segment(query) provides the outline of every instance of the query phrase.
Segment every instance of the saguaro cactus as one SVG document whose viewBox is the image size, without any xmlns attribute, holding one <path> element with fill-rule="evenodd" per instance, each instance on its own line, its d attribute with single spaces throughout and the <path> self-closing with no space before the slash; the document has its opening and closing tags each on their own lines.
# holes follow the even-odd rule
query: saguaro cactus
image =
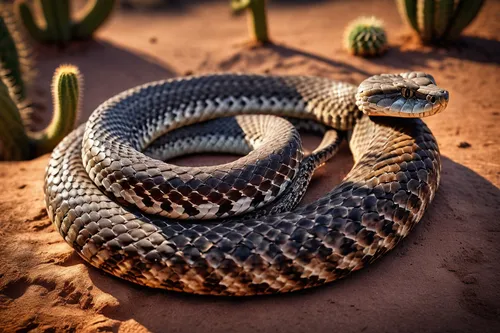
<svg viewBox="0 0 500 333">
<path fill-rule="evenodd" d="M 437 42 L 443 40 L 452 40 L 458 38 L 463 29 L 472 22 L 477 15 L 485 0 L 396 0 L 400 14 L 403 18 L 419 35 L 423 42 L 428 43 Z"/>
<path fill-rule="evenodd" d="M 73 39 L 86 39 L 91 38 L 93 34 L 103 23 L 109 16 L 115 4 L 116 0 L 89 0 L 84 8 L 76 15 L 77 19 L 74 22 L 71 17 L 71 0 L 37 0 L 37 4 L 41 7 L 44 18 L 44 23 L 40 26 L 36 23 L 32 10 L 26 0 L 16 0 L 16 6 L 18 15 L 33 38 L 41 42 L 48 43 L 56 43 L 63 44 Z"/>
<path fill-rule="evenodd" d="M 349 24 L 345 30 L 344 35 L 344 39 L 345 46 L 349 53 L 362 56 L 375 56 L 380 55 L 387 50 L 387 40 L 385 31 L 382 22 L 374 17 L 360 17 Z"/>
<path fill-rule="evenodd" d="M 55 72 L 52 83 L 52 90 L 54 102 L 54 112 L 53 117 L 48 127 L 43 130 L 36 132 L 27 131 L 22 120 L 18 106 L 16 104 L 15 96 L 9 90 L 9 85 L 4 82 L 0 85 L 0 123 L 0 158 L 6 160 L 16 160 L 32 158 L 51 151 L 73 128 L 77 119 L 82 81 L 81 76 L 78 70 L 75 66 L 67 65 L 61 65 Z"/>
<path fill-rule="evenodd" d="M 24 101 L 26 97 L 26 86 L 29 82 L 33 74 L 31 66 L 31 52 L 24 42 L 21 35 L 17 29 L 16 22 L 12 13 L 5 4 L 0 4 L 0 65 L 4 71 L 3 75 L 5 80 L 9 80 L 9 85 L 12 86 L 17 97 L 20 102 Z"/>
<path fill-rule="evenodd" d="M 248 10 L 249 13 L 248 18 L 249 24 L 249 28 L 252 34 L 253 34 L 252 39 L 261 43 L 269 43 L 270 41 L 268 30 L 267 21 L 266 4 L 266 0 L 231 0 L 231 6 L 234 12 L 238 13 L 244 10 Z"/>
</svg>

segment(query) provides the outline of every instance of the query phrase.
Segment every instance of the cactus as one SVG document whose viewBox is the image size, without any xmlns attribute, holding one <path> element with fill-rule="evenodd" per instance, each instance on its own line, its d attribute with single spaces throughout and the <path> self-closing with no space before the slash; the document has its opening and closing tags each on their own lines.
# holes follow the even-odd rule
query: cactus
<svg viewBox="0 0 500 333">
<path fill-rule="evenodd" d="M 253 35 L 252 39 L 263 44 L 270 43 L 270 40 L 268 30 L 266 12 L 266 0 L 231 0 L 231 6 L 233 11 L 237 13 L 247 10 L 249 11 L 248 22 L 249 20 L 249 28 Z"/>
<path fill-rule="evenodd" d="M 30 154 L 30 142 L 25 130 L 21 115 L 17 103 L 18 102 L 17 97 L 13 90 L 10 80 L 4 75 L 0 80 L 0 160 L 23 160 L 29 158 Z"/>
<path fill-rule="evenodd" d="M 349 53 L 362 56 L 377 56 L 382 54 L 388 49 L 387 40 L 385 31 L 382 22 L 374 17 L 361 17 L 349 23 L 344 32 L 345 46 Z"/>
<path fill-rule="evenodd" d="M 46 129 L 37 132 L 33 132 L 26 130 L 21 117 L 19 108 L 16 104 L 15 95 L 12 94 L 8 83 L 3 82 L 0 86 L 0 108 L 3 112 L 0 115 L 0 154 L 2 159 L 9 160 L 19 160 L 32 158 L 50 152 L 73 128 L 77 119 L 82 81 L 80 73 L 76 67 L 69 65 L 62 65 L 56 69 L 52 83 L 52 90 L 54 102 L 54 114 L 50 123 Z"/>
<path fill-rule="evenodd" d="M 435 43 L 444 40 L 453 40 L 458 38 L 463 29 L 476 17 L 485 0 L 396 0 L 400 14 L 405 21 L 409 24 L 411 28 L 417 32 L 424 43 Z"/>
<path fill-rule="evenodd" d="M 71 19 L 71 0 L 37 0 L 38 6 L 41 7 L 44 17 L 44 23 L 40 27 L 35 20 L 31 9 L 26 0 L 17 0 L 15 4 L 17 9 L 17 13 L 20 19 L 24 24 L 27 30 L 35 40 L 45 43 L 52 43 L 65 44 L 73 39 L 87 39 L 91 38 L 93 34 L 103 23 L 109 16 L 115 4 L 116 0 L 89 0 L 81 12 L 77 14 L 77 18 L 76 22 Z"/>
<path fill-rule="evenodd" d="M 0 4 L 0 64 L 4 71 L 3 75 L 5 80 L 9 81 L 10 89 L 15 89 L 15 93 L 19 102 L 23 102 L 27 94 L 27 84 L 31 81 L 33 74 L 31 63 L 31 51 L 24 42 L 21 35 L 18 30 L 16 24 L 15 19 L 8 7 L 4 4 Z"/>
</svg>

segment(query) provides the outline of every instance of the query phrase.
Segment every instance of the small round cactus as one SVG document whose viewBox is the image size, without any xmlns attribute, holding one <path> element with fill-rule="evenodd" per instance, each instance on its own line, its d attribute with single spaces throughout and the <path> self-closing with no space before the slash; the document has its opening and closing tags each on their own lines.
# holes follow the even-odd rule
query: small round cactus
<svg viewBox="0 0 500 333">
<path fill-rule="evenodd" d="M 377 19 L 374 17 L 361 17 L 349 23 L 345 31 L 345 46 L 349 53 L 361 56 L 377 56 L 383 54 L 388 48 L 386 35 L 382 21 Z"/>
</svg>

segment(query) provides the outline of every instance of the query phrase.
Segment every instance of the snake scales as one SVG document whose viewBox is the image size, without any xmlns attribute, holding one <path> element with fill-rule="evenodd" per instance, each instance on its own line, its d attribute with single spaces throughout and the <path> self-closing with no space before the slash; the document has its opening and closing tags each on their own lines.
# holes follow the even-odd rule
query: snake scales
<svg viewBox="0 0 500 333">
<path fill-rule="evenodd" d="M 431 132 L 419 118 L 442 111 L 448 103 L 448 92 L 436 86 L 431 75 L 413 72 L 396 75 L 384 74 L 367 78 L 359 87 L 318 77 L 221 74 L 177 79 L 150 83 L 128 90 L 110 99 L 98 107 L 87 122 L 72 133 L 54 150 L 46 173 L 45 188 L 46 207 L 53 223 L 65 240 L 90 264 L 123 279 L 147 286 L 200 294 L 247 295 L 287 292 L 320 285 L 341 278 L 373 261 L 394 247 L 420 220 L 438 187 L 441 167 L 438 146 Z M 336 136 L 337 130 L 347 133 L 355 164 L 343 181 L 324 196 L 312 203 L 294 208 L 302 196 L 314 169 L 333 154 L 342 135 Z M 304 157 L 297 131 L 284 120 L 273 116 L 238 116 L 244 114 L 268 114 L 310 120 L 332 128 L 330 138 L 311 155 Z M 191 168 L 172 165 L 160 160 L 180 154 L 205 150 L 249 153 L 245 157 L 221 166 Z M 226 121 L 239 123 L 243 139 L 233 140 L 228 133 L 223 141 L 208 129 L 204 135 L 201 129 L 216 125 L 196 125 L 201 134 L 197 137 L 189 127 L 172 132 L 179 138 L 170 140 L 164 134 L 178 128 L 225 116 L 237 116 Z M 181 151 L 171 148 L 184 139 Z M 196 143 L 204 147 L 190 149 L 185 146 Z M 245 127 L 255 134 L 245 137 Z M 242 217 L 236 214 L 250 212 Z"/>
</svg>

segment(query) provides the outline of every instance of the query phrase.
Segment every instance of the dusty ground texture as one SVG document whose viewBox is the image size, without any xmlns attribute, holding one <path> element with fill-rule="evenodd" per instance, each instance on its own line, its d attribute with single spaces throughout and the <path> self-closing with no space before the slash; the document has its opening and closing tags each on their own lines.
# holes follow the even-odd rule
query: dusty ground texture
<svg viewBox="0 0 500 333">
<path fill-rule="evenodd" d="M 220 332 L 495 332 L 500 330 L 500 142 L 498 95 L 500 83 L 500 2 L 488 1 L 477 20 L 466 30 L 464 38 L 457 44 L 443 48 L 420 47 L 401 23 L 393 1 L 309 1 L 307 6 L 295 0 L 293 6 L 275 0 L 269 14 L 272 35 L 278 45 L 269 48 L 249 50 L 243 43 L 247 35 L 245 17 L 230 17 L 226 1 L 189 5 L 173 10 L 119 11 L 93 42 L 74 45 L 64 52 L 45 48 L 38 51 L 38 80 L 33 93 L 37 102 L 48 106 L 38 113 L 36 120 L 40 126 L 49 119 L 51 110 L 48 83 L 56 65 L 65 61 L 78 65 L 85 76 L 86 85 L 82 120 L 100 103 L 117 92 L 148 81 L 186 74 L 216 71 L 236 71 L 320 75 L 356 83 L 375 73 L 421 70 L 433 73 L 439 85 L 449 90 L 451 100 L 447 111 L 426 120 L 439 142 L 443 157 L 443 178 L 438 194 L 419 226 L 391 253 L 375 264 L 341 281 L 306 292 L 268 297 L 237 299 L 192 296 L 143 288 L 106 275 L 84 263 L 55 231 L 45 212 L 42 191 L 44 171 L 49 155 L 28 162 L 0 164 L 0 330 L 7 332 L 21 331 Z M 383 58 L 369 60 L 349 56 L 341 49 L 342 29 L 352 19 L 361 14 L 378 16 L 386 21 L 391 49 Z M 306 200 L 310 201 L 331 189 L 349 170 L 353 163 L 345 146 L 337 157 L 316 175 Z M 183 163 L 202 163 L 225 160 L 204 157 L 184 159 Z"/>
</svg>

